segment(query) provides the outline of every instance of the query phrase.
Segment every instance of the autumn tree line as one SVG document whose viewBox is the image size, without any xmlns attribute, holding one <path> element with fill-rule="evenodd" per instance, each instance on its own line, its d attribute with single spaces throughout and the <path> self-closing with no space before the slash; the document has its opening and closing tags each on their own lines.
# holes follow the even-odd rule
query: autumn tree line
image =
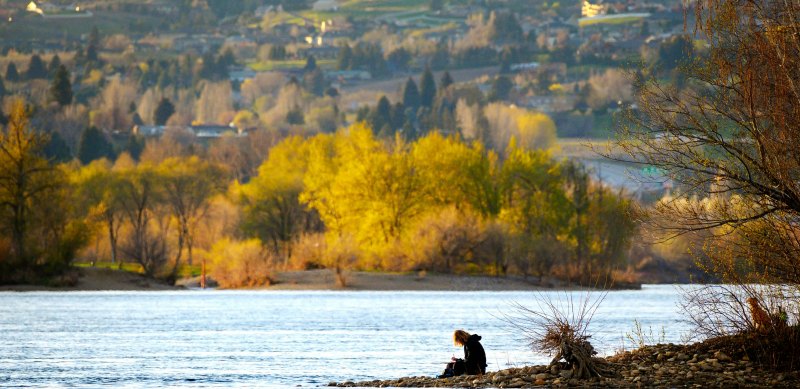
<svg viewBox="0 0 800 389">
<path fill-rule="evenodd" d="M 556 276 L 579 281 L 610 272 L 624 261 L 634 228 L 627 198 L 592 181 L 584 168 L 573 163 L 554 159 L 546 150 L 521 146 L 513 134 L 502 153 L 487 148 L 480 142 L 432 132 L 411 142 L 400 137 L 380 138 L 363 122 L 329 133 L 306 136 L 291 136 L 277 142 L 250 181 L 238 181 L 229 169 L 175 140 L 161 140 L 172 153 L 147 151 L 139 163 L 124 152 L 115 159 L 99 158 L 85 165 L 76 160 L 58 164 L 44 156 L 47 135 L 31 127 L 27 105 L 17 101 L 0 142 L 0 192 L 3 234 L 0 262 L 2 282 L 40 282 L 57 279 L 77 260 L 113 262 L 121 267 L 133 265 L 147 276 L 173 280 L 203 264 L 224 287 L 269 284 L 276 270 L 330 268 L 344 284 L 348 270 L 402 271 L 421 270 L 455 273 L 538 276 Z"/>
</svg>

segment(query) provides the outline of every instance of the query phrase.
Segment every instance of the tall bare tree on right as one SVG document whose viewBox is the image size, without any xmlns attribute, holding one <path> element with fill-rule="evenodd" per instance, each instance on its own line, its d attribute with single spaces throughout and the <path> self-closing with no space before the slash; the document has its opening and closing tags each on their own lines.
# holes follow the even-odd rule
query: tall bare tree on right
<svg viewBox="0 0 800 389">
<path fill-rule="evenodd" d="M 667 235 L 702 234 L 709 268 L 726 282 L 776 282 L 800 287 L 800 2 L 793 0 L 779 2 L 755 0 L 703 0 L 697 2 L 695 10 L 695 37 L 709 43 L 706 52 L 688 61 L 682 68 L 687 80 L 683 89 L 664 85 L 654 78 L 639 77 L 640 106 L 638 111 L 628 111 L 626 123 L 620 129 L 618 145 L 636 162 L 660 168 L 681 190 L 679 195 L 661 202 L 651 210 L 649 221 Z"/>
</svg>

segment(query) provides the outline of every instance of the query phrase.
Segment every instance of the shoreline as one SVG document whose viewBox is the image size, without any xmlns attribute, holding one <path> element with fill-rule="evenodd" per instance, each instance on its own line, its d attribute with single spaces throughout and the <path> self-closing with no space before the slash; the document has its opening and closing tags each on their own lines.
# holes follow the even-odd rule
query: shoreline
<svg viewBox="0 0 800 389">
<path fill-rule="evenodd" d="M 481 375 L 465 375 L 447 378 L 426 377 L 420 376 L 386 380 L 330 382 L 328 387 L 408 387 L 412 388 L 433 387 L 458 388 L 523 388 L 546 387 L 606 387 L 610 388 L 673 387 L 713 387 L 726 388 L 737 387 L 760 388 L 800 388 L 800 370 L 788 371 L 778 371 L 764 367 L 750 360 L 746 353 L 732 348 L 717 339 L 711 339 L 707 341 L 686 345 L 662 344 L 647 346 L 631 351 L 625 351 L 606 358 L 597 358 L 607 362 L 615 372 L 614 377 L 596 377 L 589 379 L 572 378 L 573 372 L 562 363 L 550 366 L 540 365 L 506 369 Z"/>
<path fill-rule="evenodd" d="M 252 288 L 231 288 L 231 290 L 292 291 L 455 291 L 463 292 L 474 291 L 535 291 L 558 290 L 587 290 L 591 288 L 567 283 L 558 279 L 512 276 L 503 277 L 459 275 L 420 272 L 408 273 L 348 272 L 346 287 L 337 286 L 333 272 L 325 269 L 281 272 L 276 274 L 274 283 L 268 286 Z M 147 291 L 169 291 L 199 289 L 199 277 L 180 279 L 172 286 L 163 281 L 151 279 L 135 273 L 115 269 L 86 267 L 74 269 L 78 275 L 76 285 L 59 287 L 43 285 L 0 285 L 0 291 Z M 641 289 L 641 284 L 634 284 L 614 289 Z M 209 285 L 214 285 L 213 281 L 209 279 Z"/>
</svg>

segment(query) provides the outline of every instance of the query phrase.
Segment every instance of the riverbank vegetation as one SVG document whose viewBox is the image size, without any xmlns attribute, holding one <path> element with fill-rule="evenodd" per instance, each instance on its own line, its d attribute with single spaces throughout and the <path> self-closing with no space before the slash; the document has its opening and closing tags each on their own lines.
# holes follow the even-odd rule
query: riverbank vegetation
<svg viewBox="0 0 800 389">
<path fill-rule="evenodd" d="M 182 267 L 207 263 L 223 287 L 250 286 L 269 283 L 271 270 L 326 268 L 334 270 L 341 285 L 346 285 L 346 272 L 352 269 L 390 271 L 428 270 L 445 273 L 545 276 L 588 282 L 599 274 L 612 278 L 614 269 L 624 261 L 635 227 L 630 215 L 630 202 L 623 195 L 594 183 L 584 169 L 572 162 L 554 160 L 547 150 L 519 146 L 514 133 L 502 154 L 481 145 L 434 132 L 411 142 L 399 137 L 379 139 L 367 124 L 357 124 L 330 134 L 288 137 L 274 146 L 254 177 L 245 184 L 232 179 L 222 166 L 184 151 L 183 155 L 160 155 L 159 150 L 180 150 L 183 145 L 169 138 L 146 147 L 138 163 L 125 153 L 113 163 L 103 158 L 82 166 L 76 163 L 53 165 L 31 148 L 13 148 L 20 142 L 4 137 L 2 144 L 8 155 L 21 155 L 20 161 L 4 160 L 3 169 L 10 182 L 38 183 L 40 187 L 18 189 L 30 197 L 14 220 L 58 230 L 52 235 L 54 254 L 30 252 L 41 241 L 25 223 L 11 241 L 13 261 L 5 262 L 7 281 L 31 281 L 27 272 L 51 274 L 49 269 L 67 268 L 80 250 L 91 259 L 107 255 L 115 264 L 137 263 L 145 275 L 175 280 Z M 41 148 L 46 141 L 28 128 L 23 103 L 19 103 L 11 118 L 11 128 Z M 35 197 L 46 189 L 63 195 L 61 213 L 36 214 L 55 197 Z M 25 179 L 11 180 L 17 164 L 30 160 Z M 3 195 L 13 200 L 15 191 Z"/>
<path fill-rule="evenodd" d="M 0 62 L 0 123 L 10 119 L 36 146 L 19 151 L 32 167 L 21 180 L 11 153 L 0 162 L 6 176 L 0 225 L 0 283 L 73 283 L 63 272 L 74 264 L 118 267 L 172 282 L 179 278 L 209 274 L 227 288 L 274 283 L 276 271 L 329 268 L 343 286 L 350 270 L 432 272 L 524 277 L 538 283 L 554 278 L 586 285 L 605 278 L 619 283 L 672 280 L 689 281 L 692 264 L 682 245 L 668 244 L 659 249 L 643 248 L 632 206 L 642 191 L 629 185 L 608 184 L 574 155 L 559 149 L 559 136 L 608 138 L 612 114 L 634 103 L 632 84 L 621 71 L 630 58 L 642 58 L 648 70 L 667 80 L 687 41 L 668 12 L 613 27 L 626 44 L 603 42 L 604 31 L 564 23 L 582 12 L 581 5 L 521 1 L 487 2 L 423 1 L 361 2 L 258 0 L 237 2 L 172 0 L 156 3 L 97 1 L 81 5 L 82 13 L 54 4 L 28 9 L 14 3 L 2 14 Z M 665 188 L 648 188 L 646 197 L 659 198 Z"/>
</svg>

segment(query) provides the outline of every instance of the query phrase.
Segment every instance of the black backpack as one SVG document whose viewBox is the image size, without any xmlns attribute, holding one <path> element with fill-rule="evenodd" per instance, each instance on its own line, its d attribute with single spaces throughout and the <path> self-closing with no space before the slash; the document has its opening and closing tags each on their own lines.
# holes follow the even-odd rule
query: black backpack
<svg viewBox="0 0 800 389">
<path fill-rule="evenodd" d="M 444 378 L 463 375 L 466 373 L 466 364 L 464 360 L 459 358 L 454 361 L 447 364 L 443 374 L 438 377 L 440 378 Z"/>
</svg>

